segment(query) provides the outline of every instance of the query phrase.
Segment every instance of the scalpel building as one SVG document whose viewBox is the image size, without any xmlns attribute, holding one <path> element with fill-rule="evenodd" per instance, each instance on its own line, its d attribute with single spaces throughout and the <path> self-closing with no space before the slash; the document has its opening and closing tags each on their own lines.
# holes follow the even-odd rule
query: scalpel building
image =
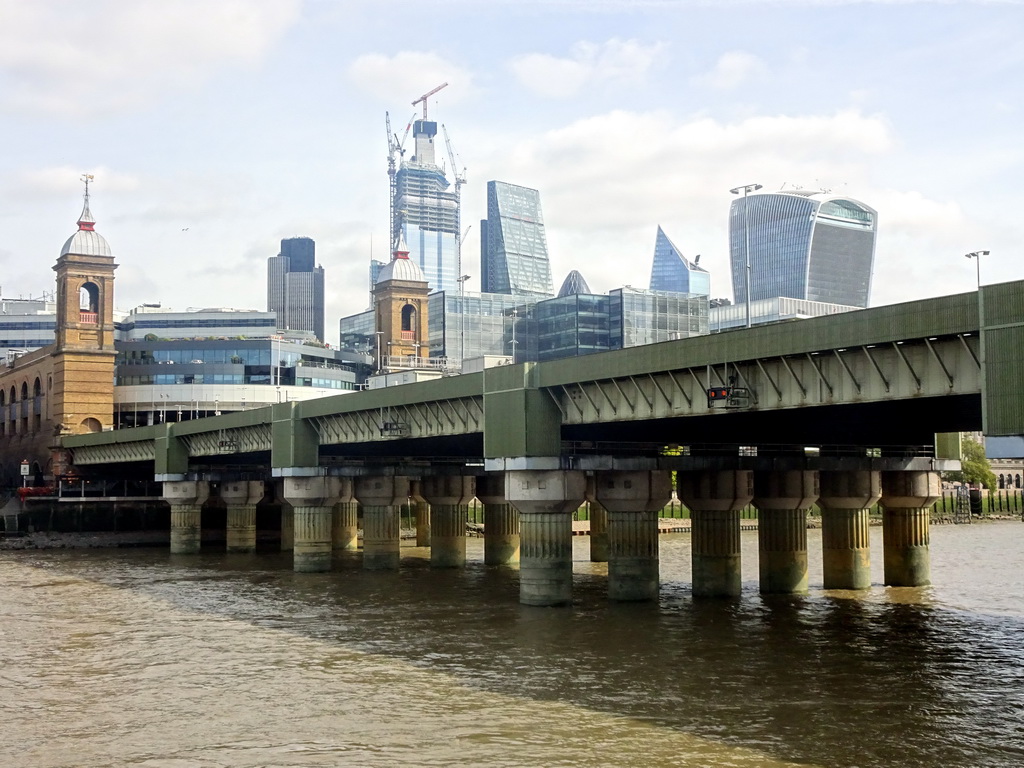
<svg viewBox="0 0 1024 768">
<path fill-rule="evenodd" d="M 730 211 L 730 253 L 734 295 L 737 305 L 747 301 L 745 271 L 749 262 L 751 299 L 755 301 L 783 297 L 863 308 L 869 303 L 877 227 L 877 211 L 853 199 L 819 191 L 787 190 L 771 193 L 753 194 L 733 200 Z"/>
</svg>

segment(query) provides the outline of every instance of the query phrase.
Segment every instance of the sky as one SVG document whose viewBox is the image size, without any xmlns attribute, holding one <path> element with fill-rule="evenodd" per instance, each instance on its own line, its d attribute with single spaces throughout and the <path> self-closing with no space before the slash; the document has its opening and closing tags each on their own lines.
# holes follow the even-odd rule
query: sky
<svg viewBox="0 0 1024 768">
<path fill-rule="evenodd" d="M 449 85 L 429 100 L 429 117 L 445 125 L 467 182 L 462 188 L 463 264 L 468 290 L 479 290 L 479 220 L 486 215 L 486 181 L 496 179 L 540 190 L 555 288 L 572 268 L 580 270 L 594 291 L 648 286 L 657 226 L 711 274 L 713 296 L 731 297 L 727 223 L 732 187 L 825 189 L 860 200 L 879 212 L 872 306 L 975 290 L 977 263 L 963 254 L 988 249 L 980 263 L 982 284 L 1024 279 L 1024 130 L 1024 3 L 815 0 L 188 0 L 0 0 L 0 296 L 13 299 L 54 290 L 52 267 L 81 210 L 82 174 L 93 174 L 91 209 L 118 262 L 115 304 L 120 310 L 155 302 L 177 310 L 209 306 L 266 309 L 266 262 L 287 236 L 311 236 L 326 277 L 327 341 L 337 342 L 339 317 L 367 309 L 369 258 L 387 259 L 388 191 L 385 112 L 400 134 L 416 110 L 411 102 L 443 82 Z"/>
</svg>

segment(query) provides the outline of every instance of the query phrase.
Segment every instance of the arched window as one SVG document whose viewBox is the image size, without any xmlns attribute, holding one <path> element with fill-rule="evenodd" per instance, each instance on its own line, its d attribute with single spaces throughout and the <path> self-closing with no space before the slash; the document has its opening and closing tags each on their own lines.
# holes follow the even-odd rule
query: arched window
<svg viewBox="0 0 1024 768">
<path fill-rule="evenodd" d="M 16 390 L 14 386 L 13 385 L 10 389 L 10 397 L 9 402 L 13 404 L 16 400 Z"/>
<path fill-rule="evenodd" d="M 1021 488 L 1021 476 L 1020 474 L 1016 474 L 1015 479 L 1015 488 Z"/>
<path fill-rule="evenodd" d="M 102 425 L 97 419 L 89 417 L 83 420 L 81 424 L 85 432 L 93 433 L 102 431 Z"/>
<path fill-rule="evenodd" d="M 998 475 L 998 488 L 1001 490 L 1005 488 L 1005 481 L 1004 476 L 1002 473 Z"/>
<path fill-rule="evenodd" d="M 28 393 L 28 386 L 27 382 L 23 382 L 21 388 L 21 400 L 27 400 L 29 396 Z"/>
<path fill-rule="evenodd" d="M 401 317 L 401 330 L 405 333 L 412 333 L 415 329 L 416 309 L 412 304 L 407 304 L 402 308 Z"/>
<path fill-rule="evenodd" d="M 97 323 L 99 307 L 98 305 L 99 293 L 99 287 L 95 284 L 91 282 L 82 283 L 79 293 L 80 297 L 80 321 L 84 323 Z"/>
<path fill-rule="evenodd" d="M 33 388 L 33 396 L 36 397 L 40 396 L 42 393 L 42 387 L 40 378 L 36 377 L 34 381 Z"/>
<path fill-rule="evenodd" d="M 0 407 L 3 407 L 6 403 L 6 393 L 4 390 L 0 390 Z"/>
</svg>

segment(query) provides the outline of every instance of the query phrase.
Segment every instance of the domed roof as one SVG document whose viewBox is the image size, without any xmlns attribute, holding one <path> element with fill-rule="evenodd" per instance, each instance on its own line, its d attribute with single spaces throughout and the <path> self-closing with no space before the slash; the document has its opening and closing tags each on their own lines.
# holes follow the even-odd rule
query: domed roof
<svg viewBox="0 0 1024 768">
<path fill-rule="evenodd" d="M 380 270 L 376 281 L 378 284 L 390 280 L 397 280 L 419 282 L 428 282 L 420 267 L 406 256 L 393 259 Z"/>
<path fill-rule="evenodd" d="M 381 269 L 376 280 L 376 285 L 389 280 L 396 280 L 427 283 L 427 279 L 418 265 L 408 258 L 409 251 L 404 238 L 404 234 L 400 232 L 393 253 L 393 259 Z"/>
<path fill-rule="evenodd" d="M 66 241 L 61 251 L 61 256 L 69 254 L 92 256 L 98 256 L 113 257 L 110 246 L 103 236 L 94 230 L 95 222 L 89 208 L 89 196 L 87 191 L 83 210 L 78 220 L 79 230 Z"/>
</svg>

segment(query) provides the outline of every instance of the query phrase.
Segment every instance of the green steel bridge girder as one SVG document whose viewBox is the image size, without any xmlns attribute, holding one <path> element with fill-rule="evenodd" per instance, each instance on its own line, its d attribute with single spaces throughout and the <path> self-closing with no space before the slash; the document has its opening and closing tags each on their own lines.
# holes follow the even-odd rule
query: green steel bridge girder
<svg viewBox="0 0 1024 768">
<path fill-rule="evenodd" d="M 708 407 L 706 388 L 731 384 L 750 392 L 742 411 L 760 412 L 830 405 L 938 398 L 949 395 L 981 396 L 984 432 L 994 436 L 1024 435 L 1024 281 L 984 286 L 980 291 L 799 321 L 793 321 L 543 363 L 490 368 L 482 372 L 426 382 L 276 405 L 199 420 L 63 438 L 79 466 L 152 460 L 157 476 L 185 473 L 190 460 L 223 454 L 256 455 L 275 468 L 316 465 L 323 447 L 402 441 L 405 455 L 418 438 L 482 435 L 485 457 L 559 456 L 562 427 L 721 414 Z"/>
</svg>

